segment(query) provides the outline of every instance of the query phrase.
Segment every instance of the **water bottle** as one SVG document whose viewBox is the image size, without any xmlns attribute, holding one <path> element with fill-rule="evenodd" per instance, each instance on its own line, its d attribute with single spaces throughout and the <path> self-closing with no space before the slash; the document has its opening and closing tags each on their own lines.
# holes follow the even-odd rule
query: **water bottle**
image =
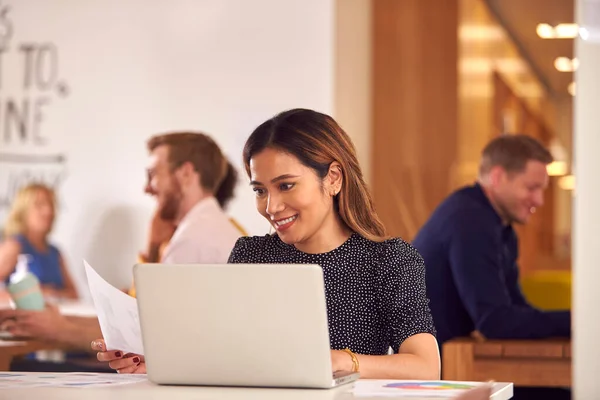
<svg viewBox="0 0 600 400">
<path fill-rule="evenodd" d="M 39 280 L 35 275 L 29 272 L 28 261 L 30 256 L 25 254 L 19 254 L 15 272 L 10 276 L 7 289 L 17 309 L 34 310 L 42 310 L 46 307 Z"/>
</svg>

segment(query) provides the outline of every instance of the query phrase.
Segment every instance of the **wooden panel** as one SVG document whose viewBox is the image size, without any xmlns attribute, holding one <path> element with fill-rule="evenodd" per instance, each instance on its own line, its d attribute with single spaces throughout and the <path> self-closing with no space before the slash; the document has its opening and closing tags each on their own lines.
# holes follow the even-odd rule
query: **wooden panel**
<svg viewBox="0 0 600 400">
<path fill-rule="evenodd" d="M 473 373 L 468 380 L 477 381 L 487 381 L 491 380 L 503 382 L 511 382 L 519 386 L 569 387 L 571 386 L 571 370 L 570 363 L 563 361 L 553 361 L 533 359 L 519 359 L 507 360 L 482 359 L 474 362 Z"/>
<path fill-rule="evenodd" d="M 474 355 L 477 357 L 483 357 L 488 356 L 488 357 L 492 356 L 501 357 L 503 353 L 503 347 L 501 344 L 493 343 L 479 343 L 474 345 Z"/>
<path fill-rule="evenodd" d="M 457 154 L 457 50 L 458 0 L 401 0 L 378 0 L 373 2 L 373 146 L 372 162 L 373 191 L 379 213 L 390 234 L 410 240 L 440 202 L 452 189 L 452 173 Z"/>
<path fill-rule="evenodd" d="M 442 378 L 450 380 L 468 380 L 463 378 L 471 375 L 473 368 L 474 354 L 472 342 L 463 342 L 457 341 L 455 342 L 450 342 L 443 346 L 442 351 Z"/>
<path fill-rule="evenodd" d="M 8 371 L 13 358 L 41 350 L 56 348 L 57 347 L 46 343 L 30 341 L 26 342 L 16 342 L 12 343 L 7 341 L 0 346 L 0 371 Z"/>
<path fill-rule="evenodd" d="M 536 358 L 563 358 L 564 354 L 563 350 L 564 346 L 558 343 L 549 343 L 542 346 L 534 346 L 529 343 L 517 343 L 510 345 L 505 345 L 503 349 L 503 356 L 507 358 L 527 358 L 531 357 Z"/>
<path fill-rule="evenodd" d="M 571 345 L 569 340 L 475 340 L 468 338 L 460 338 L 445 343 L 442 350 L 443 354 L 443 379 L 454 380 L 481 381 L 491 380 L 512 382 L 517 385 L 528 386 L 569 387 L 571 383 Z"/>
<path fill-rule="evenodd" d="M 568 358 L 572 358 L 572 346 L 570 342 L 569 344 L 564 347 L 564 357 Z"/>
</svg>

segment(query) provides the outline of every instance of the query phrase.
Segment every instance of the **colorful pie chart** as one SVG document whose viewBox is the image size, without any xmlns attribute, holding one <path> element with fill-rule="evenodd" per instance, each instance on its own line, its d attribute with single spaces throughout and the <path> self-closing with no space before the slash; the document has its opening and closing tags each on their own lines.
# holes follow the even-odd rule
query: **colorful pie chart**
<svg viewBox="0 0 600 400">
<path fill-rule="evenodd" d="M 396 382 L 385 385 L 386 388 L 393 388 L 407 390 L 462 390 L 471 389 L 475 387 L 474 385 L 465 384 L 461 383 L 445 382 L 437 381 L 439 382 L 426 381 L 428 382 Z"/>
</svg>

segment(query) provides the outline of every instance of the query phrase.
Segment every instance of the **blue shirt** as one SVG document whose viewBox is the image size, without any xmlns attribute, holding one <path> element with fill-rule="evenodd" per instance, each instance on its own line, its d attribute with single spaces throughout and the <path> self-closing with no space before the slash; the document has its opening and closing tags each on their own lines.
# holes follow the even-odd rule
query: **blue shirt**
<svg viewBox="0 0 600 400">
<path fill-rule="evenodd" d="M 28 270 L 37 277 L 42 285 L 51 285 L 58 289 L 64 289 L 64 281 L 61 271 L 59 250 L 54 245 L 49 245 L 46 252 L 39 251 L 30 243 L 24 235 L 16 235 L 15 238 L 21 245 L 21 254 L 28 254 L 30 257 L 28 264 Z"/>
<path fill-rule="evenodd" d="M 570 311 L 541 311 L 528 304 L 519 287 L 518 254 L 518 239 L 512 227 L 503 223 L 480 186 L 476 184 L 458 190 L 440 204 L 412 242 L 425 260 L 427 293 L 440 344 L 455 337 L 468 336 L 476 329 L 489 339 L 530 339 L 550 337 L 571 337 Z"/>
</svg>

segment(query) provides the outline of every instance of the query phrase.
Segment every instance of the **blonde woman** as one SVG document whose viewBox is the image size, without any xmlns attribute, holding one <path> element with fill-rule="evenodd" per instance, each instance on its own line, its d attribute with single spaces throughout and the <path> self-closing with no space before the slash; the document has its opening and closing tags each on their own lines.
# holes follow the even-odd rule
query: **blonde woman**
<svg viewBox="0 0 600 400">
<path fill-rule="evenodd" d="M 78 297 L 76 289 L 66 267 L 65 262 L 59 250 L 49 242 L 48 237 L 52 229 L 55 217 L 56 205 L 54 193 L 52 189 L 42 184 L 29 184 L 19 190 L 14 200 L 5 223 L 4 234 L 4 240 L 0 245 L 0 281 L 7 281 L 10 275 L 14 272 L 19 254 L 29 254 L 29 271 L 37 276 L 41 283 L 45 297 L 74 299 Z"/>
</svg>

